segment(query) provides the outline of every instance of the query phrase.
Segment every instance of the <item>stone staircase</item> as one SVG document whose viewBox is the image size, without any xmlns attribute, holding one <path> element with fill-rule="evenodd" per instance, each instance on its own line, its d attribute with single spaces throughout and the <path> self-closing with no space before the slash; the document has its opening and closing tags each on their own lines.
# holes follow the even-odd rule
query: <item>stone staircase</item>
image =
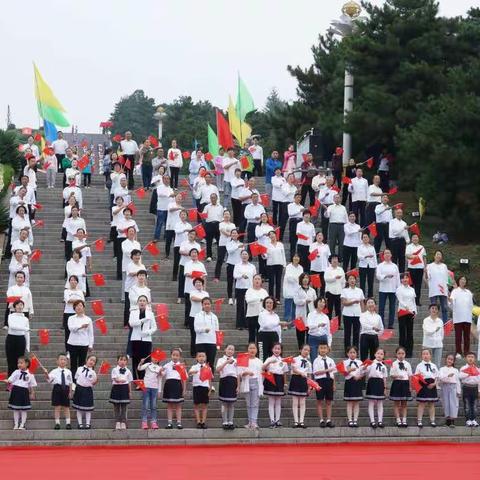
<svg viewBox="0 0 480 480">
<path fill-rule="evenodd" d="M 309 428 L 305 430 L 290 429 L 293 422 L 290 397 L 283 398 L 282 420 L 284 428 L 269 430 L 267 400 L 262 398 L 259 419 L 261 429 L 255 433 L 242 428 L 224 432 L 221 427 L 220 403 L 215 393 L 211 398 L 207 430 L 196 430 L 189 382 L 183 414 L 184 430 L 165 430 L 166 416 L 165 405 L 159 402 L 159 416 L 160 430 L 144 432 L 140 428 L 141 392 L 133 392 L 128 414 L 128 431 L 114 431 L 113 409 L 108 401 L 111 383 L 109 375 L 102 375 L 95 389 L 95 409 L 92 419 L 92 431 L 76 430 L 76 416 L 72 409 L 73 431 L 57 430 L 53 430 L 53 409 L 50 404 L 51 389 L 40 370 L 36 374 L 38 385 L 32 410 L 28 413 L 27 431 L 12 431 L 12 412 L 7 409 L 8 393 L 2 388 L 0 392 L 0 445 L 150 444 L 202 444 L 266 442 L 272 443 L 435 440 L 474 441 L 480 440 L 480 431 L 461 426 L 452 429 L 447 427 L 398 429 L 393 426 L 392 402 L 385 401 L 385 430 L 368 428 L 369 421 L 365 401 L 361 405 L 360 428 L 352 429 L 346 426 L 345 403 L 343 399 L 343 377 L 338 375 L 333 417 L 336 429 L 319 429 L 315 402 L 312 397 L 307 400 L 306 424 Z M 36 215 L 45 221 L 45 228 L 34 230 L 35 246 L 43 251 L 41 263 L 34 264 L 31 285 L 34 300 L 35 316 L 31 324 L 31 329 L 46 328 L 50 330 L 50 343 L 46 346 L 39 345 L 37 333 L 32 333 L 32 350 L 49 370 L 55 367 L 55 356 L 64 350 L 62 325 L 64 274 L 64 249 L 60 239 L 62 217 L 60 188 L 46 190 L 41 177 L 38 200 L 45 208 Z M 93 253 L 94 272 L 103 272 L 108 284 L 101 288 L 90 284 L 92 299 L 103 299 L 109 333 L 103 337 L 96 329 L 94 350 L 100 362 L 105 360 L 114 365 L 116 355 L 125 351 L 127 335 L 123 327 L 123 305 L 121 301 L 121 282 L 115 280 L 115 262 L 112 258 L 112 244 L 108 244 L 104 253 Z M 150 274 L 149 282 L 154 303 L 169 303 L 171 328 L 166 333 L 156 332 L 153 345 L 167 351 L 178 345 L 188 356 L 189 348 L 189 331 L 183 328 L 184 306 L 175 304 L 177 283 L 171 281 L 172 260 L 160 261 L 163 256 L 163 242 L 159 244 L 162 256 L 154 258 L 147 252 L 144 256 L 145 265 L 160 262 L 160 272 Z M 104 189 L 102 176 L 94 175 L 91 189 L 84 190 L 84 213 L 90 241 L 102 237 L 108 238 L 109 226 L 108 192 Z M 244 351 L 248 332 L 235 330 L 235 307 L 224 304 L 219 318 L 221 329 L 225 331 L 225 341 L 236 345 L 238 351 Z M 139 240 L 144 247 L 153 237 L 154 217 L 148 213 L 149 197 L 143 200 L 134 200 L 138 210 L 135 218 L 140 227 Z M 207 289 L 213 299 L 226 297 L 225 270 L 219 283 L 208 282 Z M 290 330 L 282 336 L 286 355 L 297 355 L 295 332 Z M 341 331 L 334 335 L 332 357 L 337 361 L 343 358 L 343 336 Z M 246 424 L 245 400 L 241 397 L 236 405 L 235 420 L 237 428 Z M 8 278 L 8 261 L 4 261 L 0 267 L 0 282 L 5 292 Z M 419 356 L 421 337 L 421 323 L 419 319 L 415 326 L 415 358 Z M 388 357 L 392 358 L 398 335 L 384 343 Z M 410 425 L 414 423 L 416 403 L 412 402 L 409 408 Z M 0 371 L 6 371 L 6 360 L 3 351 L 0 355 Z M 210 280 L 213 276 L 214 262 L 206 264 Z M 445 352 L 452 349 L 453 336 L 446 340 Z M 442 409 L 437 406 L 438 423 L 443 426 Z M 425 297 L 418 319 L 426 317 Z M 95 317 L 89 305 L 87 313 Z M 192 359 L 186 358 L 187 365 L 192 365 Z M 463 418 L 456 423 L 463 424 Z"/>
</svg>

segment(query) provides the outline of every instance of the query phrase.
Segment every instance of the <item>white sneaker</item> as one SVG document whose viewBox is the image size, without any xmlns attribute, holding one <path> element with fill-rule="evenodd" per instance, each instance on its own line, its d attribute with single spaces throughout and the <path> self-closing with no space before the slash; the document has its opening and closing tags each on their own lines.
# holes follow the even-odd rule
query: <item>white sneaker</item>
<svg viewBox="0 0 480 480">
<path fill-rule="evenodd" d="M 13 430 L 18 430 L 19 429 L 18 425 L 14 425 Z"/>
<path fill-rule="evenodd" d="M 127 428 L 125 423 L 121 423 L 121 428 L 122 430 L 126 430 Z"/>
<path fill-rule="evenodd" d="M 466 426 L 470 426 L 469 427 L 473 426 L 472 423 L 472 421 L 468 420 L 466 422 Z"/>
<path fill-rule="evenodd" d="M 234 303 L 233 299 L 231 298 L 229 298 L 228 303 L 229 305 L 233 305 Z M 9 328 L 7 327 L 6 327 L 7 329 Z"/>
<path fill-rule="evenodd" d="M 121 428 L 121 424 L 120 422 L 116 422 L 115 428 L 116 430 L 120 430 Z"/>
<path fill-rule="evenodd" d="M 207 262 L 211 262 L 212 260 L 211 256 L 210 258 L 209 256 L 206 260 Z"/>
<path fill-rule="evenodd" d="M 476 420 L 472 420 L 474 421 L 471 421 L 471 426 L 476 427 L 480 426 L 479 425 L 479 424 Z"/>
<path fill-rule="evenodd" d="M 22 424 L 17 428 L 20 430 L 25 430 L 25 426 L 26 425 Z"/>
</svg>

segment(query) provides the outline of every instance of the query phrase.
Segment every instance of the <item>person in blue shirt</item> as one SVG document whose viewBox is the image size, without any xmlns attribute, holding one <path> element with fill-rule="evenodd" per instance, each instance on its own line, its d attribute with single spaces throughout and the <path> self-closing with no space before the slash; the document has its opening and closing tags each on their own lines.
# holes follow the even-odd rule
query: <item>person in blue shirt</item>
<svg viewBox="0 0 480 480">
<path fill-rule="evenodd" d="M 272 193 L 272 185 L 271 180 L 276 168 L 282 168 L 282 162 L 279 158 L 279 154 L 278 151 L 273 151 L 270 157 L 266 160 L 265 165 L 265 190 L 267 194 L 271 197 Z"/>
<path fill-rule="evenodd" d="M 89 161 L 87 165 L 82 171 L 83 180 L 83 184 L 85 188 L 90 188 L 92 172 L 92 167 L 94 164 L 94 155 L 93 155 L 91 150 L 87 150 L 85 154 L 88 157 Z"/>
</svg>

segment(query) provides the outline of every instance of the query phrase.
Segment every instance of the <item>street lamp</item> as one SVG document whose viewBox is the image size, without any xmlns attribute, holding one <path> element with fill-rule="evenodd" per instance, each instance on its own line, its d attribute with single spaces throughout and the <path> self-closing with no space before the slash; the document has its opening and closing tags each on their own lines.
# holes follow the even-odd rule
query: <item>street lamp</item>
<svg viewBox="0 0 480 480">
<path fill-rule="evenodd" d="M 361 8 L 359 4 L 354 1 L 349 1 L 343 5 L 341 18 L 331 22 L 333 32 L 343 38 L 347 37 L 352 34 L 355 28 L 355 22 L 358 18 L 361 12 Z M 353 109 L 353 96 L 354 78 L 347 65 L 346 64 L 344 79 L 344 123 L 347 116 Z M 342 160 L 343 166 L 347 166 L 352 154 L 352 139 L 350 134 L 344 131 L 343 136 L 343 155 Z"/>
<path fill-rule="evenodd" d="M 158 137 L 160 143 L 163 135 L 163 121 L 166 116 L 165 110 L 163 107 L 159 106 L 153 116 L 153 118 L 157 120 L 158 122 Z"/>
</svg>

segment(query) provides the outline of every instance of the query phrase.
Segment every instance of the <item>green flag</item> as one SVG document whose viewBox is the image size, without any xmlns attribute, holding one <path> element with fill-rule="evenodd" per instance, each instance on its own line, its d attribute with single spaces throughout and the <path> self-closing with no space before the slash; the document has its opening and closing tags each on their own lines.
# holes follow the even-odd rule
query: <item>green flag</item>
<svg viewBox="0 0 480 480">
<path fill-rule="evenodd" d="M 216 134 L 209 124 L 207 124 L 208 126 L 208 150 L 214 157 L 218 156 L 219 152 L 219 148 L 217 135 Z"/>
<path fill-rule="evenodd" d="M 247 114 L 255 109 L 253 99 L 251 95 L 246 86 L 240 77 L 238 79 L 238 88 L 236 108 L 237 114 L 240 120 L 240 122 L 244 122 L 245 118 Z"/>
</svg>

